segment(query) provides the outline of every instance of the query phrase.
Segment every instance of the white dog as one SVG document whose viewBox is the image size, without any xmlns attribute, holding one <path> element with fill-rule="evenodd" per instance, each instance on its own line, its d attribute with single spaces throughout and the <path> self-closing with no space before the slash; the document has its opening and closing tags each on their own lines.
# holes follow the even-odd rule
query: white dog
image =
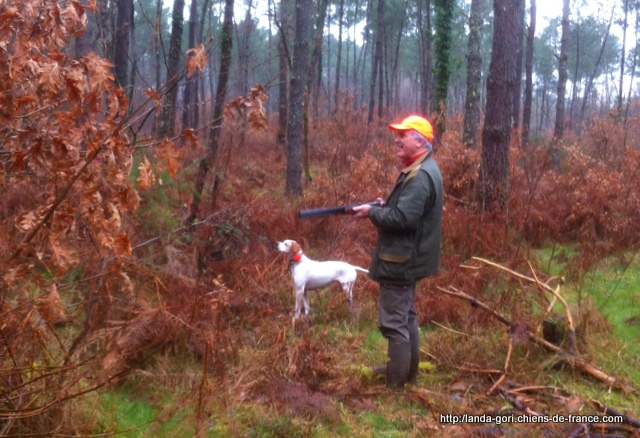
<svg viewBox="0 0 640 438">
<path fill-rule="evenodd" d="M 310 307 L 307 292 L 327 286 L 333 282 L 338 282 L 341 286 L 351 306 L 352 302 L 352 291 L 357 275 L 357 271 L 368 273 L 368 270 L 340 261 L 328 261 L 320 262 L 312 260 L 305 256 L 299 244 L 293 240 L 285 240 L 282 242 L 277 242 L 277 249 L 282 252 L 289 254 L 291 258 L 293 280 L 296 298 L 295 311 L 295 319 L 299 318 L 301 314 L 303 304 L 305 315 L 309 314 Z"/>
</svg>

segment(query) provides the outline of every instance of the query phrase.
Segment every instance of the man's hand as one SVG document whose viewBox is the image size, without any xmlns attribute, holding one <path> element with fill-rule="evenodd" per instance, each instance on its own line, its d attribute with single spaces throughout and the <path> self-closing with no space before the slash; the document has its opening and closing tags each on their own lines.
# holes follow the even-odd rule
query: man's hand
<svg viewBox="0 0 640 438">
<path fill-rule="evenodd" d="M 362 205 L 353 207 L 352 209 L 355 218 L 360 219 L 364 218 L 368 218 L 368 215 L 369 211 L 372 207 L 372 206 L 368 204 L 364 204 Z M 385 206 L 385 202 L 382 198 L 378 198 L 377 197 L 376 202 L 380 203 L 380 206 L 383 207 Z"/>
</svg>

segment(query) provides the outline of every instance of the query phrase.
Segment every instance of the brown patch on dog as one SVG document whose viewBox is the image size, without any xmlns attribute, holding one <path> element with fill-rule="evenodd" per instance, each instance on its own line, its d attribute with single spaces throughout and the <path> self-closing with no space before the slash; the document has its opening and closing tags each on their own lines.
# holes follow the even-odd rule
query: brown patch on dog
<svg viewBox="0 0 640 438">
<path fill-rule="evenodd" d="M 295 255 L 299 253 L 301 251 L 301 247 L 300 246 L 296 241 L 292 241 L 290 249 L 290 253 L 291 255 Z"/>
</svg>

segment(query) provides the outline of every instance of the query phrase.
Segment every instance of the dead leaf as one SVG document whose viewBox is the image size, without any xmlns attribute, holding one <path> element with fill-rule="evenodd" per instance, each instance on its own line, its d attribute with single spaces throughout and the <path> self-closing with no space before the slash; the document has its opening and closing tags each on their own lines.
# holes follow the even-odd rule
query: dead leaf
<svg viewBox="0 0 640 438">
<path fill-rule="evenodd" d="M 62 322 L 66 322 L 67 318 L 61 299 L 57 291 L 57 288 L 54 282 L 50 288 L 48 294 L 43 298 L 36 301 L 36 308 L 44 320 L 51 325 L 55 325 Z"/>
<path fill-rule="evenodd" d="M 186 143 L 191 144 L 196 150 L 198 147 L 198 139 L 196 135 L 195 134 L 193 129 L 189 128 L 184 130 L 183 135 Z"/>
<path fill-rule="evenodd" d="M 40 219 L 40 218 L 36 216 L 35 212 L 31 211 L 17 216 L 15 220 L 15 224 L 17 228 L 21 231 L 26 233 L 36 226 Z"/>
<path fill-rule="evenodd" d="M 140 173 L 137 180 L 140 190 L 147 190 L 155 184 L 155 178 L 152 167 L 146 156 L 144 158 L 144 162 L 141 162 L 138 167 Z"/>
<path fill-rule="evenodd" d="M 114 241 L 113 247 L 116 257 L 120 258 L 125 257 L 131 257 L 132 250 L 128 236 L 123 232 L 121 232 Z"/>
<path fill-rule="evenodd" d="M 187 51 L 188 58 L 186 63 L 187 71 L 187 78 L 190 78 L 192 76 L 196 69 L 203 71 L 207 63 L 207 59 L 205 47 L 203 44 L 188 50 Z"/>
<path fill-rule="evenodd" d="M 158 147 L 158 159 L 160 170 L 166 170 L 173 179 L 176 175 L 177 171 L 180 167 L 180 164 L 177 159 L 178 158 L 178 154 L 175 150 L 173 142 L 165 139 Z"/>
</svg>

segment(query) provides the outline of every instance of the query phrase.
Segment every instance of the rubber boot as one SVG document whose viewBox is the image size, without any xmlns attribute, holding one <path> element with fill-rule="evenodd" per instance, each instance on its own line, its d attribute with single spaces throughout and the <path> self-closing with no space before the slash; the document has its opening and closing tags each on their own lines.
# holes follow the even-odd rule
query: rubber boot
<svg viewBox="0 0 640 438">
<path fill-rule="evenodd" d="M 398 389 L 402 389 L 404 386 L 408 376 L 411 358 L 411 346 L 410 342 L 400 342 L 388 341 L 388 359 L 386 373 L 386 385 L 391 388 Z"/>
<path fill-rule="evenodd" d="M 417 376 L 419 368 L 420 338 L 418 329 L 410 333 L 410 346 L 411 356 L 408 375 L 407 379 L 407 383 L 412 385 L 416 385 L 417 381 Z"/>
</svg>

